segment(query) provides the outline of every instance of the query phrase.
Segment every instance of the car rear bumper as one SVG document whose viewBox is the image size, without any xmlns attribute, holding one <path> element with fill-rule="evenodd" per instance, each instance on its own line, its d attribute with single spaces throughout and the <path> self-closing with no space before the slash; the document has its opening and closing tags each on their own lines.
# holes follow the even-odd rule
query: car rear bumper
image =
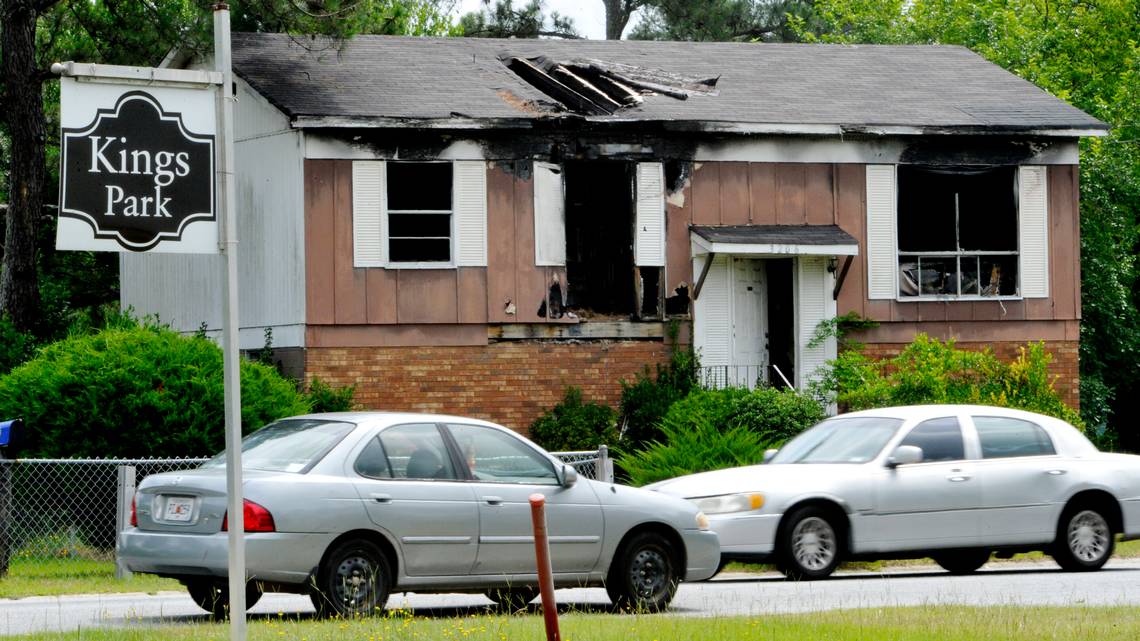
<svg viewBox="0 0 1140 641">
<path fill-rule="evenodd" d="M 686 549 L 687 565 L 684 580 L 689 581 L 699 581 L 709 578 L 714 575 L 719 567 L 720 559 L 720 548 L 717 534 L 711 531 L 699 530 L 683 530 L 682 535 Z"/>
<path fill-rule="evenodd" d="M 119 555 L 130 571 L 171 576 L 211 576 L 224 577 L 228 575 L 228 534 L 223 532 L 202 535 L 160 532 L 147 532 L 134 528 L 121 533 Z M 250 533 L 245 536 L 246 569 L 251 578 L 274 583 L 304 583 L 317 565 L 331 540 L 328 534 L 273 533 Z"/>
</svg>

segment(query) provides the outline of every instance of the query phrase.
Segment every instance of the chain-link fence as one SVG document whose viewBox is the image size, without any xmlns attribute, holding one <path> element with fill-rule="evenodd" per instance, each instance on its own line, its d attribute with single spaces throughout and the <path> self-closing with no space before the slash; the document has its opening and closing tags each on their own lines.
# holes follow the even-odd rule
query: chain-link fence
<svg viewBox="0 0 1140 641">
<path fill-rule="evenodd" d="M 12 559 L 68 559 L 113 560 L 116 535 L 116 507 L 118 503 L 119 466 L 133 466 L 137 481 L 155 473 L 196 467 L 208 459 L 189 458 L 185 459 L 44 459 L 0 460 L 9 472 L 11 499 L 7 528 Z"/>
<path fill-rule="evenodd" d="M 125 500 L 128 508 L 134 486 L 150 474 L 194 468 L 205 462 L 205 458 L 178 459 L 44 459 L 0 460 L 0 466 L 7 468 L 11 500 L 6 527 L 12 560 L 82 560 L 113 561 L 117 529 L 122 526 L 116 522 L 120 504 Z M 575 468 L 582 477 L 613 481 L 612 465 L 605 446 L 595 451 L 561 452 L 553 454 Z M 129 494 L 121 497 L 119 488 L 125 477 Z M 133 473 L 122 474 L 120 467 L 133 468 Z"/>
</svg>

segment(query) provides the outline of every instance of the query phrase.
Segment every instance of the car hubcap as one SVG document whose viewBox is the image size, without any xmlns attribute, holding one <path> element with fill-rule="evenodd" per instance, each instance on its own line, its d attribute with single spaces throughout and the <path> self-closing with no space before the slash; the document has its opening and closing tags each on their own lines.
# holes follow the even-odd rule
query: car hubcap
<svg viewBox="0 0 1140 641">
<path fill-rule="evenodd" d="M 798 565 L 806 569 L 815 571 L 823 569 L 830 565 L 836 554 L 836 545 L 834 532 L 829 524 L 823 519 L 816 517 L 809 517 L 799 522 L 793 530 L 791 539 L 792 543 L 793 555 Z"/>
<path fill-rule="evenodd" d="M 1092 511 L 1082 511 L 1073 517 L 1069 524 L 1068 531 L 1068 539 L 1069 549 L 1075 557 L 1085 562 L 1091 562 L 1098 561 L 1107 551 L 1110 533 L 1107 523 L 1101 515 Z"/>
<path fill-rule="evenodd" d="M 343 560 L 337 568 L 335 590 L 338 601 L 350 610 L 361 611 L 365 608 L 370 606 L 375 578 L 371 562 L 366 558 L 354 556 Z"/>
<path fill-rule="evenodd" d="M 637 595 L 643 598 L 651 598 L 665 588 L 668 580 L 667 561 L 661 553 L 655 550 L 643 549 L 636 554 L 631 565 L 630 574 L 632 584 Z"/>
</svg>

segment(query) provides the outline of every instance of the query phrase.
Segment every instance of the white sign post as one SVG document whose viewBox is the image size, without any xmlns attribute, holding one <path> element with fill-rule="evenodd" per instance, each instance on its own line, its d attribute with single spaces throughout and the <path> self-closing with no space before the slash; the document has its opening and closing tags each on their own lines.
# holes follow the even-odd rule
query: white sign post
<svg viewBox="0 0 1140 641">
<path fill-rule="evenodd" d="M 239 321 L 238 309 L 233 129 L 233 95 L 228 4 L 214 4 L 215 71 L 129 67 L 68 62 L 53 64 L 52 71 L 61 75 L 61 185 L 56 247 L 62 250 L 199 253 L 224 253 L 226 274 L 223 325 L 225 435 L 228 505 L 228 589 L 231 641 L 246 640 L 246 584 L 241 452 Z"/>
</svg>

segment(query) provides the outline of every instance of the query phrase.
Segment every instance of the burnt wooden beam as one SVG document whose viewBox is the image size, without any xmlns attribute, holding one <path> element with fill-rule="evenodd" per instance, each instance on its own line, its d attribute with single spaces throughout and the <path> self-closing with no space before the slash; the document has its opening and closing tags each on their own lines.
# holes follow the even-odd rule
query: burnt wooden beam
<svg viewBox="0 0 1140 641">
<path fill-rule="evenodd" d="M 575 111 L 592 115 L 608 115 L 610 112 L 545 72 L 527 60 L 513 56 L 506 65 L 521 78 L 538 89 Z"/>
<path fill-rule="evenodd" d="M 709 253 L 693 290 L 692 300 L 695 302 L 699 296 L 701 290 L 716 255 L 715 253 Z"/>
<path fill-rule="evenodd" d="M 833 290 L 833 300 L 837 300 L 839 292 L 840 292 L 850 267 L 853 261 L 854 256 L 850 255 L 846 256 L 842 267 L 836 280 L 836 283 Z"/>
</svg>

